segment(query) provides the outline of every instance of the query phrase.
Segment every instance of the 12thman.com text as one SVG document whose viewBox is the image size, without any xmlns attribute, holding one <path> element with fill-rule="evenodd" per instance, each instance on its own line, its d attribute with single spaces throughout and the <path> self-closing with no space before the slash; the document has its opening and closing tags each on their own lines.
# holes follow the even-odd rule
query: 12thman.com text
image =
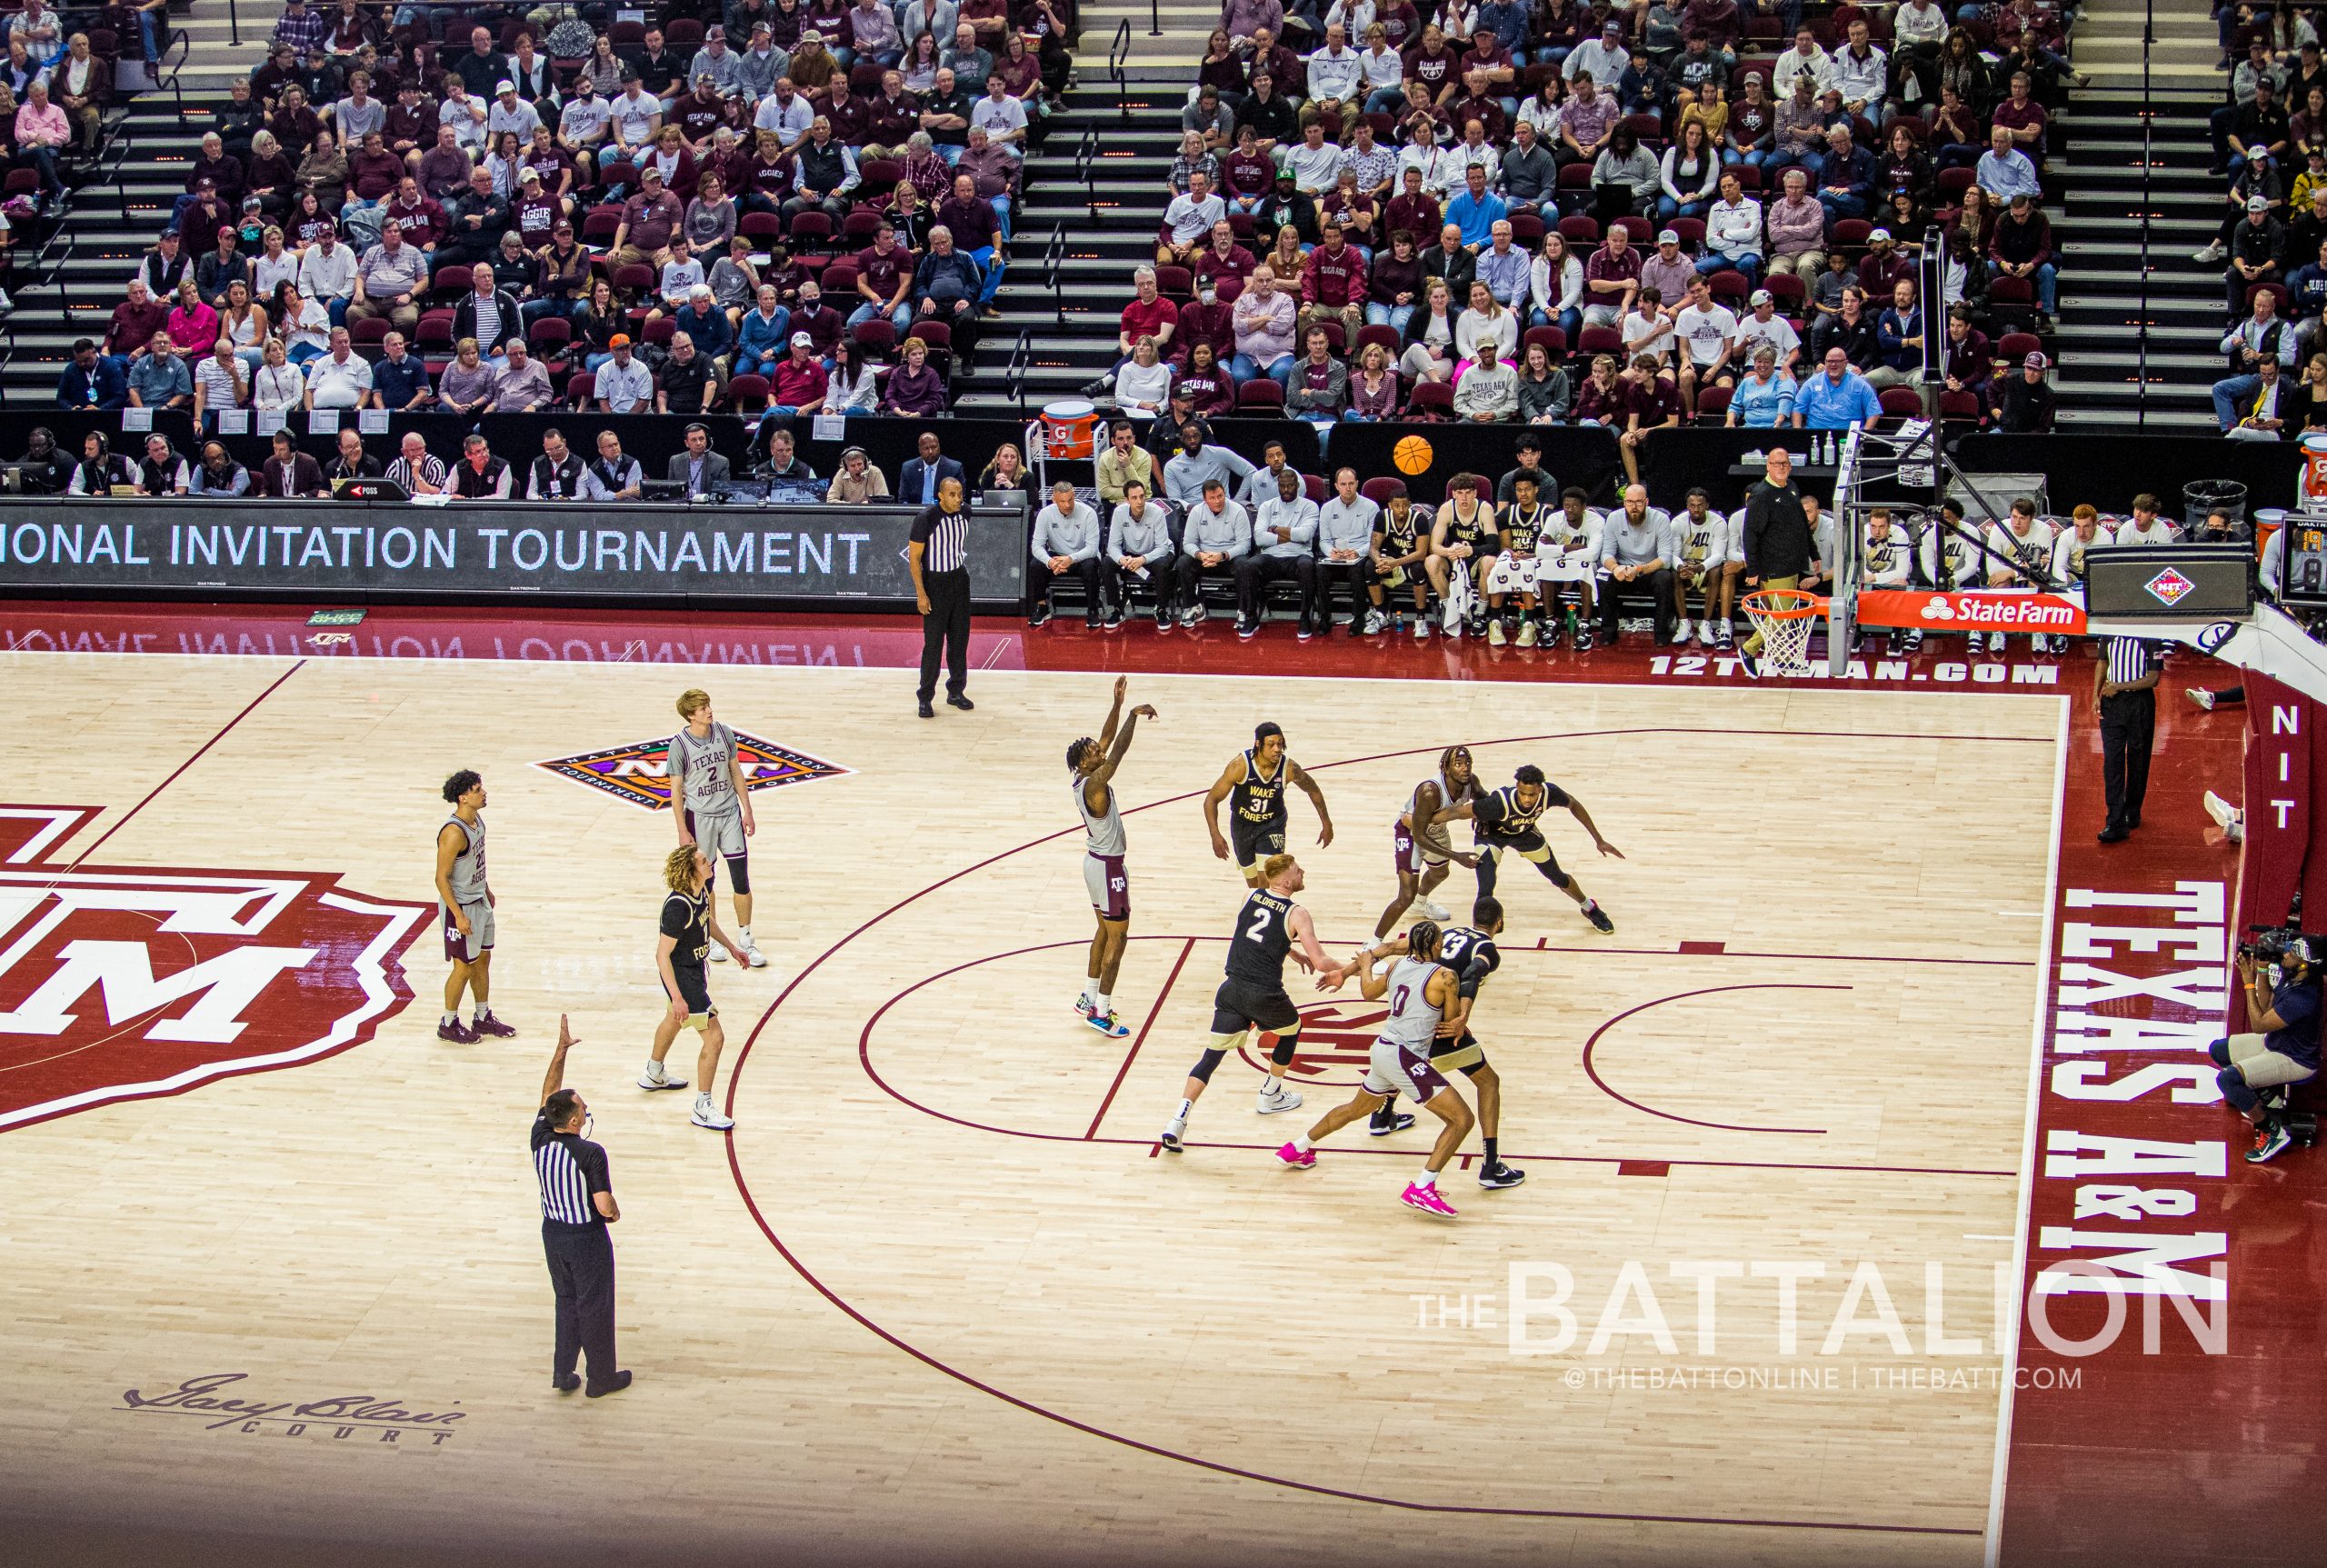
<svg viewBox="0 0 2327 1568">
<path fill-rule="evenodd" d="M 1913 659 L 1850 659 L 1843 676 L 1833 677 L 1824 657 L 1813 658 L 1805 674 L 1793 678 L 1862 682 L 1952 684 L 2007 684 L 2022 686 L 2057 687 L 2061 670 L 2055 664 L 1989 662 L 1937 661 L 1917 669 Z M 1676 655 L 1658 654 L 1649 659 L 1651 675 L 1672 678 L 1723 678 L 1742 675 L 1742 667 L 1736 655 L 1717 654 Z"/>
</svg>

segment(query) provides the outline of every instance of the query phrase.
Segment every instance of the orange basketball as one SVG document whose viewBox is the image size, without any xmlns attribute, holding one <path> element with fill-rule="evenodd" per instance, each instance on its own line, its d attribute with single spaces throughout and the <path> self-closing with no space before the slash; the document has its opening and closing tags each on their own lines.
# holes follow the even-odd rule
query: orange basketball
<svg viewBox="0 0 2327 1568">
<path fill-rule="evenodd" d="M 1393 463 L 1400 472 L 1410 476 L 1422 474 L 1430 467 L 1434 458 L 1433 447 L 1427 439 L 1418 435 L 1406 435 L 1394 444 L 1393 454 Z"/>
</svg>

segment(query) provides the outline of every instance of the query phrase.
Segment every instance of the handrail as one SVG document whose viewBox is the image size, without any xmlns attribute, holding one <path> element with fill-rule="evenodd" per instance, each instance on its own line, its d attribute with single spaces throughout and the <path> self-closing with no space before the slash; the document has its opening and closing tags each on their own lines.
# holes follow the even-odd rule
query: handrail
<svg viewBox="0 0 2327 1568">
<path fill-rule="evenodd" d="M 187 117 L 181 75 L 191 55 L 191 35 L 188 30 L 179 27 L 164 45 L 154 63 L 157 88 L 170 90 L 175 99 L 179 120 L 182 125 Z M 170 50 L 175 45 L 179 53 L 175 64 L 169 64 Z"/>
<path fill-rule="evenodd" d="M 1054 297 L 1056 324 L 1064 325 L 1064 296 L 1059 287 L 1059 274 L 1064 249 L 1064 224 L 1053 225 L 1039 264 L 1041 285 Z"/>
<path fill-rule="evenodd" d="M 1128 122 L 1132 116 L 1127 93 L 1127 66 L 1131 47 L 1130 22 L 1127 15 L 1120 21 L 1109 51 L 1107 71 L 1114 86 L 1123 119 Z M 1161 36 L 1160 21 L 1156 21 L 1150 36 Z M 1152 21 L 1159 15 L 1154 9 L 1156 0 L 1151 0 Z"/>
<path fill-rule="evenodd" d="M 1084 185 L 1088 215 L 1094 223 L 1098 216 L 1094 170 L 1098 155 L 1099 142 L 1095 125 L 1087 125 L 1078 144 L 1073 163 L 1072 177 Z"/>
<path fill-rule="evenodd" d="M 1014 406 L 1022 402 L 1024 377 L 1031 357 L 1032 333 L 1030 328 L 1021 328 L 1016 335 L 1010 355 L 1004 365 L 1003 379 L 1003 394 Z"/>
<path fill-rule="evenodd" d="M 2140 235 L 2140 301 L 2136 322 L 2136 428 L 2145 428 L 2149 402 L 2149 364 L 2150 282 L 2153 268 L 2152 252 L 2153 148 L 2152 136 L 2157 106 L 2152 95 L 2151 68 L 2154 41 L 2154 0 L 2146 0 L 2142 37 L 2142 109 L 2138 112 L 2142 128 L 2142 175 Z"/>
</svg>

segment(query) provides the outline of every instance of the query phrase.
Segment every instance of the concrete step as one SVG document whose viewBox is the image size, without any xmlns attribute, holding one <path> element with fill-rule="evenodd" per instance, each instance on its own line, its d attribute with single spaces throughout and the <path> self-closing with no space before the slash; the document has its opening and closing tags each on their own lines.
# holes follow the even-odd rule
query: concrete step
<svg viewBox="0 0 2327 1568">
<path fill-rule="evenodd" d="M 2071 55 L 2078 67 L 2091 75 L 2101 65 L 2130 65 L 2138 69 L 2143 50 L 2139 33 L 2092 35 L 2081 26 L 2077 31 Z M 2222 52 L 2212 36 L 2181 37 L 2160 35 L 2151 55 L 2152 69 L 2167 65 L 2192 65 L 2211 71 Z"/>
<path fill-rule="evenodd" d="M 2153 405 L 2147 410 L 2140 427 L 2168 433 L 2202 433 L 2217 431 L 2218 424 L 2210 410 L 2162 409 Z M 2063 404 L 2056 414 L 2056 424 L 2062 428 L 2123 429 L 2127 415 L 2123 411 L 2112 408 L 2080 408 Z"/>
</svg>

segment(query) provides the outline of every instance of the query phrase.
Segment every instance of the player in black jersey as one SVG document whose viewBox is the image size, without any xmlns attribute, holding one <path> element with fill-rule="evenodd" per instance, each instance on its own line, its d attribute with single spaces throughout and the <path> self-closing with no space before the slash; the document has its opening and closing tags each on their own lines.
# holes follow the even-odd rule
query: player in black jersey
<svg viewBox="0 0 2327 1568">
<path fill-rule="evenodd" d="M 1548 809 L 1565 806 L 1590 834 L 1601 855 L 1625 858 L 1598 831 L 1586 809 L 1558 786 L 1548 783 L 1539 767 L 1525 764 L 1515 771 L 1514 784 L 1439 810 L 1434 822 L 1473 819 L 1479 854 L 1477 875 L 1480 897 L 1492 896 L 1495 887 L 1497 861 L 1507 851 L 1535 865 L 1542 874 L 1577 903 L 1584 917 L 1602 934 L 1613 934 L 1613 920 L 1558 864 L 1538 827 L 1540 818 Z"/>
<path fill-rule="evenodd" d="M 691 1027 L 702 1032 L 697 1067 L 697 1095 L 691 1119 L 695 1125 L 721 1132 L 734 1127 L 733 1120 L 715 1109 L 712 1092 L 724 1044 L 724 1028 L 709 998 L 704 963 L 714 940 L 741 965 L 744 963 L 744 951 L 714 921 L 708 887 L 714 864 L 699 844 L 674 848 L 665 860 L 666 895 L 662 908 L 656 961 L 668 1004 L 656 1028 L 650 1060 L 638 1081 L 642 1088 L 659 1091 L 685 1089 L 688 1080 L 669 1075 L 664 1062 L 681 1028 Z"/>
<path fill-rule="evenodd" d="M 1435 515 L 1428 569 L 1445 607 L 1443 629 L 1448 637 L 1460 637 L 1467 618 L 1473 634 L 1483 631 L 1486 618 L 1486 578 L 1501 549 L 1495 504 L 1482 494 L 1483 483 L 1476 474 L 1459 473 L 1449 480 L 1446 503 Z"/>
<path fill-rule="evenodd" d="M 1331 844 L 1333 831 L 1321 788 L 1299 765 L 1290 761 L 1283 731 L 1273 723 L 1263 722 L 1255 728 L 1253 746 L 1231 759 L 1204 798 L 1203 811 L 1215 857 L 1225 860 L 1233 854 L 1249 887 L 1263 886 L 1262 862 L 1284 852 L 1289 814 L 1285 794 L 1288 784 L 1308 794 L 1321 821 L 1320 847 Z M 1220 804 L 1232 799 L 1230 838 L 1223 838 L 1218 823 Z"/>
<path fill-rule="evenodd" d="M 1443 931 L 1438 961 L 1456 973 L 1459 996 L 1453 1014 L 1443 1023 L 1430 1050 L 1430 1064 L 1443 1074 L 1459 1072 L 1473 1081 L 1478 1103 L 1477 1116 L 1484 1153 L 1479 1178 L 1481 1187 L 1496 1190 L 1515 1186 L 1525 1181 L 1525 1173 L 1499 1160 L 1500 1080 L 1469 1026 L 1481 985 L 1500 967 L 1500 954 L 1493 939 L 1504 929 L 1501 902 L 1490 895 L 1474 900 L 1471 927 L 1451 927 Z"/>
<path fill-rule="evenodd" d="M 1303 885 L 1303 874 L 1293 856 L 1278 853 L 1262 863 L 1263 885 L 1248 895 L 1229 941 L 1223 981 L 1216 994 L 1211 1043 L 1189 1074 L 1179 1110 L 1160 1137 L 1164 1150 L 1179 1153 L 1188 1117 L 1221 1061 L 1257 1027 L 1265 1042 L 1273 1035 L 1272 1067 L 1261 1087 L 1256 1111 L 1264 1115 L 1298 1108 L 1303 1097 L 1283 1086 L 1281 1076 L 1294 1056 L 1300 1027 L 1299 1013 L 1283 987 L 1283 966 L 1287 959 L 1337 983 L 1344 970 L 1332 963 L 1319 945 L 1310 913 L 1292 900 Z"/>
<path fill-rule="evenodd" d="M 1365 624 L 1367 634 L 1377 634 L 1389 624 L 1385 589 L 1407 588 L 1412 597 L 1416 638 L 1427 638 L 1426 596 L 1429 585 L 1428 567 L 1433 515 L 1429 508 L 1413 504 L 1403 483 L 1395 480 L 1375 524 L 1371 560 L 1373 577 L 1367 588 L 1372 605 Z M 1394 613 L 1403 620 L 1403 607 Z"/>
</svg>

